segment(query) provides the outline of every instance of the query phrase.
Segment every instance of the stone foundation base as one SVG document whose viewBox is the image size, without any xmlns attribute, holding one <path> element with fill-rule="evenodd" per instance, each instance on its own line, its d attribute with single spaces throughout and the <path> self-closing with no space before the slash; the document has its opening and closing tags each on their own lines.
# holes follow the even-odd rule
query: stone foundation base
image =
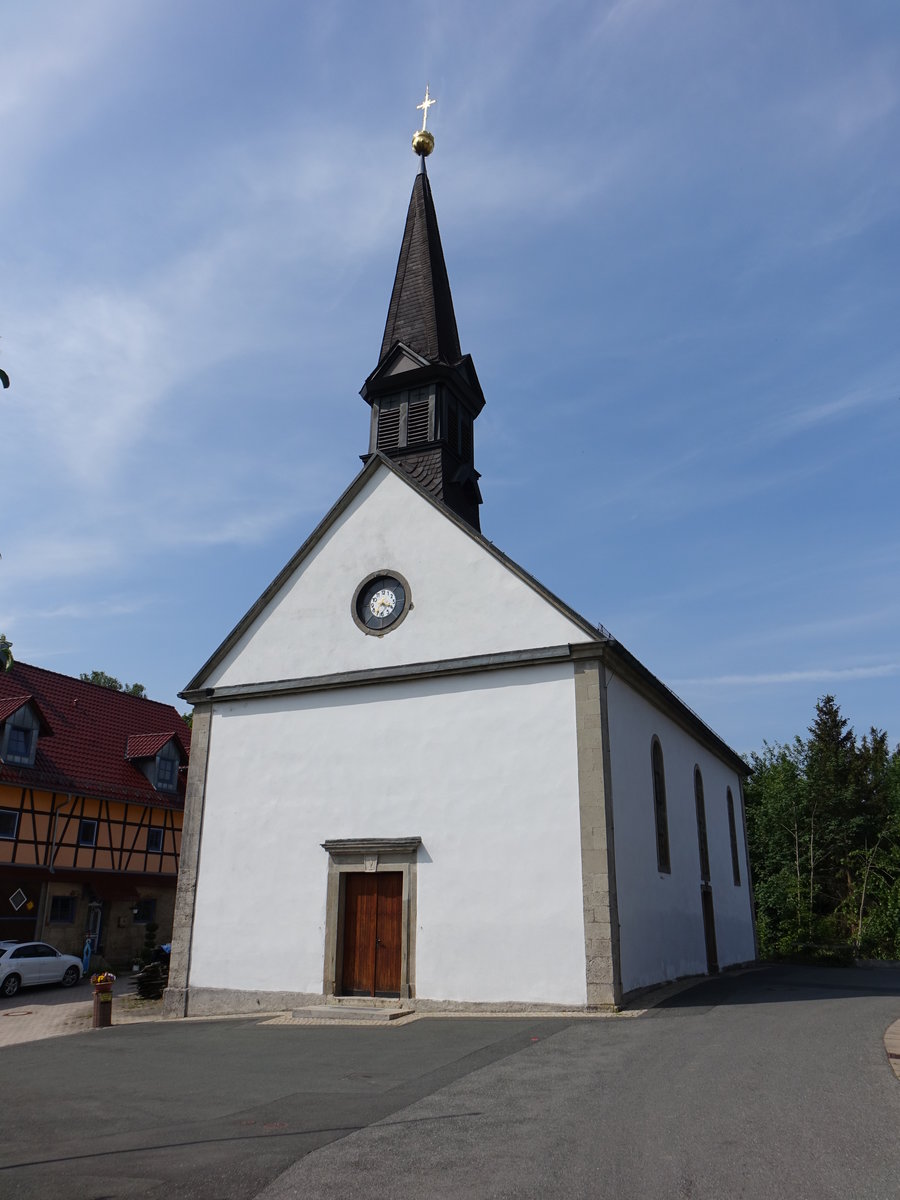
<svg viewBox="0 0 900 1200">
<path fill-rule="evenodd" d="M 368 1005 L 392 1007 L 401 1003 L 396 1000 L 364 1001 L 357 998 L 343 998 L 311 993 L 252 991 L 206 988 L 170 989 L 164 993 L 164 1013 L 166 1017 L 235 1016 L 290 1011 L 320 1005 Z M 513 1001 L 481 1002 L 417 998 L 403 1001 L 403 1008 L 423 1014 L 447 1012 L 495 1013 L 499 1014 L 532 1013 L 563 1014 L 567 1013 L 616 1012 L 614 1005 L 586 1005 L 528 1001 Z"/>
</svg>

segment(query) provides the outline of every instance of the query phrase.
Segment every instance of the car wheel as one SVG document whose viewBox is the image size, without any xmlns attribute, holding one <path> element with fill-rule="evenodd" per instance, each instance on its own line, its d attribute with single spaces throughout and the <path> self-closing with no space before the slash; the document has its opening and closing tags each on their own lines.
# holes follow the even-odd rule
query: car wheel
<svg viewBox="0 0 900 1200">
<path fill-rule="evenodd" d="M 71 965 L 65 972 L 61 981 L 63 987 L 70 987 L 76 984 L 81 977 L 81 973 L 78 967 Z"/>
<path fill-rule="evenodd" d="M 0 989 L 3 995 L 7 997 L 12 997 L 18 992 L 21 981 L 19 976 L 15 974 L 10 974 L 4 980 Z"/>
</svg>

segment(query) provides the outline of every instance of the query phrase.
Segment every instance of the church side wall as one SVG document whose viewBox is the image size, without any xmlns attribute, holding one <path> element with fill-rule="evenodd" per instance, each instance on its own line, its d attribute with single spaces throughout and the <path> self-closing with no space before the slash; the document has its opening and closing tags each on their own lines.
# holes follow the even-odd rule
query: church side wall
<svg viewBox="0 0 900 1200">
<path fill-rule="evenodd" d="M 701 900 L 699 851 L 694 786 L 694 767 L 699 765 L 703 778 L 718 961 L 721 967 L 754 959 L 755 951 L 739 778 L 736 773 L 617 676 L 608 673 L 609 726 L 622 984 L 625 992 L 674 978 L 705 973 L 707 968 Z M 664 759 L 671 873 L 660 873 L 658 867 L 650 739 L 659 737 Z M 734 798 L 741 882 L 734 884 L 726 795 L 729 786 Z"/>
<path fill-rule="evenodd" d="M 320 844 L 328 839 L 418 836 L 414 995 L 437 1001 L 585 1004 L 586 996 L 574 688 L 570 663 L 224 704 L 214 706 L 189 987 L 288 994 L 322 994 L 328 855 Z"/>
</svg>

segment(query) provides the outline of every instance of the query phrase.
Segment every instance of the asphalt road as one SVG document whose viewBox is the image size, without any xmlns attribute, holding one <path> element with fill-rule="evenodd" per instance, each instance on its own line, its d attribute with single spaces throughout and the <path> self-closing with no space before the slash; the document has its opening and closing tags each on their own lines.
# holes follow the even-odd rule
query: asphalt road
<svg viewBox="0 0 900 1200">
<path fill-rule="evenodd" d="M 900 1193 L 900 1088 L 883 1051 L 883 1032 L 900 1014 L 900 969 L 817 970 L 781 967 L 713 981 L 685 991 L 643 1017 L 588 1021 L 560 1019 L 424 1019 L 401 1027 L 265 1026 L 252 1019 L 134 1025 L 7 1047 L 0 1052 L 1 1103 L 0 1194 L 2 1200 L 119 1198 L 225 1200 L 316 1198 L 609 1197 L 618 1200 L 778 1200 L 782 1198 L 896 1200 Z"/>
</svg>

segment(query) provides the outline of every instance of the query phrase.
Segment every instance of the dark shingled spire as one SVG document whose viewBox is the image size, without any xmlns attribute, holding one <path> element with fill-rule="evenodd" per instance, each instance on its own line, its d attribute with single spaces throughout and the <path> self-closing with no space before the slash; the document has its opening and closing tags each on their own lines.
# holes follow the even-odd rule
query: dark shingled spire
<svg viewBox="0 0 900 1200">
<path fill-rule="evenodd" d="M 471 356 L 461 354 L 451 294 L 424 156 L 433 140 L 424 128 L 414 136 L 421 146 L 422 163 L 412 191 L 378 364 L 365 381 L 360 393 L 371 409 L 368 456 L 377 452 L 394 460 L 437 500 L 478 530 L 481 496 L 474 461 L 474 423 L 485 402 Z"/>
<path fill-rule="evenodd" d="M 400 342 L 431 362 L 455 365 L 461 358 L 459 339 L 451 294 L 432 195 L 423 157 L 412 191 L 379 359 L 380 362 L 395 343 Z"/>
</svg>

